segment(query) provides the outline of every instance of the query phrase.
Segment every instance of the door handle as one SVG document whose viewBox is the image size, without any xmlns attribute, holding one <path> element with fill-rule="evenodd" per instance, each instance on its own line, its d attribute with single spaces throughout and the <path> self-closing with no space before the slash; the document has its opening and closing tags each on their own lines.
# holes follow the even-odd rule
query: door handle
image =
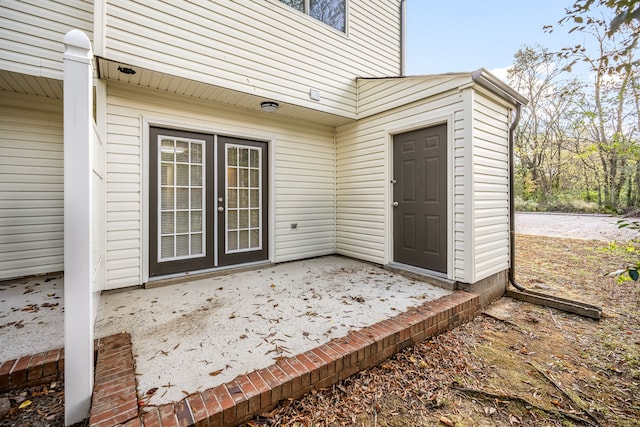
<svg viewBox="0 0 640 427">
<path fill-rule="evenodd" d="M 392 205 L 394 206 L 392 207 L 398 207 L 399 205 L 400 204 L 396 201 L 394 201 Z"/>
<path fill-rule="evenodd" d="M 220 212 L 224 211 L 224 207 L 222 206 L 220 206 L 216 209 Z"/>
</svg>

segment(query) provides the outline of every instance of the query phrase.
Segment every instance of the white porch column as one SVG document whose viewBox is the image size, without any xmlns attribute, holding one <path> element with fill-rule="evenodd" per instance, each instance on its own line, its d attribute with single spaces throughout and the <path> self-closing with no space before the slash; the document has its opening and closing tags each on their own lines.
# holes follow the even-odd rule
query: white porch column
<svg viewBox="0 0 640 427">
<path fill-rule="evenodd" d="M 88 416 L 93 386 L 94 368 L 94 332 L 91 248 L 91 187 L 92 177 L 91 140 L 93 129 L 93 121 L 91 45 L 87 36 L 79 30 L 71 30 L 64 36 L 65 52 L 63 56 L 64 70 L 64 294 L 65 316 L 65 424 L 70 425 L 81 421 Z"/>
</svg>

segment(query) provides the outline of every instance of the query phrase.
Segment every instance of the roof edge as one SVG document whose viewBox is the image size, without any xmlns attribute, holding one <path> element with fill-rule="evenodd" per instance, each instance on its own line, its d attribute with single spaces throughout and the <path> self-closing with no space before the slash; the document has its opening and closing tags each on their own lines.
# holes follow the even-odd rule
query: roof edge
<svg viewBox="0 0 640 427">
<path fill-rule="evenodd" d="M 484 68 L 481 68 L 471 73 L 471 78 L 474 83 L 515 104 L 520 104 L 524 106 L 528 104 L 529 100 L 516 91 L 503 81 L 492 74 Z"/>
</svg>

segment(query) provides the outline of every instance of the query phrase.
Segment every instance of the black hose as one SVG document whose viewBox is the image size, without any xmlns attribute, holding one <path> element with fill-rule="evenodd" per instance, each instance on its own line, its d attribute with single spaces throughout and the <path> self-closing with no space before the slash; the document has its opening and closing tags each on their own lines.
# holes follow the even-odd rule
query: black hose
<svg viewBox="0 0 640 427">
<path fill-rule="evenodd" d="M 515 130 L 520 120 L 522 106 L 518 103 L 516 106 L 516 115 L 513 122 L 510 127 L 509 132 L 509 160 L 510 164 L 509 179 L 509 189 L 510 193 L 509 202 L 509 220 L 510 242 L 510 265 L 508 275 L 509 282 L 519 291 L 526 292 L 526 288 L 519 284 L 517 282 L 515 278 L 515 205 L 514 186 L 515 182 L 514 173 L 514 136 Z"/>
</svg>

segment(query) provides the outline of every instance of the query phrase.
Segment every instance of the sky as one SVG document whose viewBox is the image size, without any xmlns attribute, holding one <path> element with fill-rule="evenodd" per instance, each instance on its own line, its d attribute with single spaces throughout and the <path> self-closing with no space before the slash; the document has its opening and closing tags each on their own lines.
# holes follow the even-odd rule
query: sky
<svg viewBox="0 0 640 427">
<path fill-rule="evenodd" d="M 470 72 L 482 67 L 494 72 L 498 77 L 506 78 L 506 68 L 512 64 L 514 55 L 521 47 L 540 45 L 553 50 L 579 43 L 579 35 L 568 35 L 568 26 L 560 27 L 556 22 L 563 17 L 565 8 L 573 4 L 574 0 L 459 0 L 455 1 L 435 0 L 407 0 L 407 46 L 406 75 L 433 74 L 451 72 Z M 556 29 L 550 34 L 543 31 L 544 25 L 554 25 Z"/>
</svg>

